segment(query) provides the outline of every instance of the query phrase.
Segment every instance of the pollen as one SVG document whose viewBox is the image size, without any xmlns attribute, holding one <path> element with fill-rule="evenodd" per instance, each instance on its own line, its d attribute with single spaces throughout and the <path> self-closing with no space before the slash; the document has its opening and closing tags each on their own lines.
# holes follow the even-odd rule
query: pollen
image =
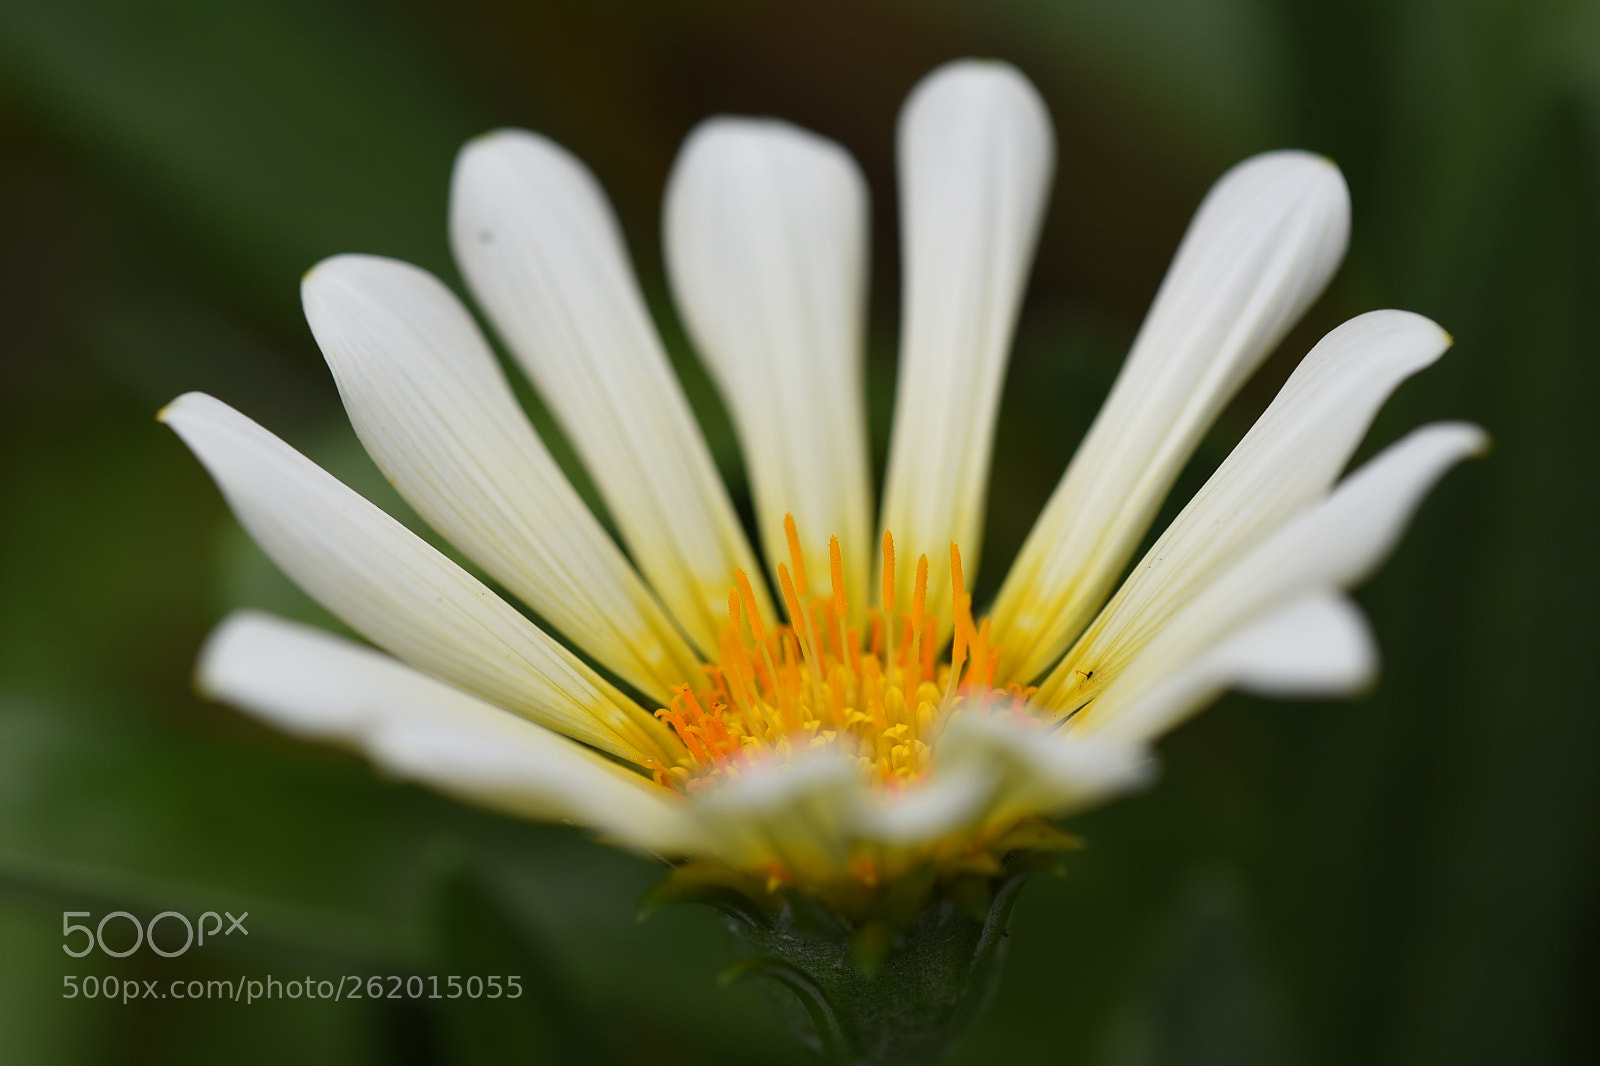
<svg viewBox="0 0 1600 1066">
<path fill-rule="evenodd" d="M 737 570 L 715 661 L 704 665 L 702 683 L 675 688 L 670 705 L 655 712 L 681 738 L 689 758 L 655 775 L 660 784 L 689 793 L 737 775 L 758 762 L 792 759 L 812 749 L 827 748 L 848 755 L 874 784 L 896 790 L 926 774 L 938 735 L 954 716 L 976 708 L 1021 712 L 1033 691 L 1016 684 L 997 689 L 994 680 L 1001 650 L 991 641 L 988 620 L 975 624 L 957 545 L 950 544 L 951 626 L 926 611 L 929 564 L 925 554 L 916 560 L 912 602 L 898 605 L 895 596 L 896 555 L 892 533 L 882 535 L 882 593 L 866 613 L 862 631 L 850 625 L 839 538 L 830 538 L 826 589 L 811 586 L 807 575 L 822 572 L 821 559 L 809 571 L 792 514 L 784 520 L 789 558 L 775 567 L 786 619 L 764 619 L 754 596 L 749 575 Z M 941 654 L 940 633 L 953 631 L 947 654 Z"/>
</svg>

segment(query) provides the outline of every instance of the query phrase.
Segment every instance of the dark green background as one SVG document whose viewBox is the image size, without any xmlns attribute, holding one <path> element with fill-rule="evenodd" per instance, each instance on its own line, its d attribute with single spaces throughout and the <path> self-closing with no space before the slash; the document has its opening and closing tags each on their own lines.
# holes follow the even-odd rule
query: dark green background
<svg viewBox="0 0 1600 1066">
<path fill-rule="evenodd" d="M 4 0 L 0 13 L 0 1057 L 9 1062 L 801 1062 L 754 988 L 714 986 L 731 953 L 709 911 L 673 908 L 637 925 L 632 907 L 657 870 L 567 831 L 510 823 L 377 778 L 357 758 L 288 741 L 189 693 L 189 667 L 208 626 L 242 602 L 318 617 L 242 539 L 198 466 L 152 415 L 181 390 L 212 390 L 372 492 L 383 487 L 352 439 L 298 308 L 298 277 L 321 256 L 346 250 L 397 254 L 454 278 L 443 225 L 449 165 L 463 139 L 502 123 L 543 129 L 585 157 L 613 195 L 668 339 L 687 358 L 662 292 L 658 194 L 677 142 L 697 118 L 718 110 L 782 114 L 843 142 L 863 164 L 874 188 L 873 429 L 881 457 L 891 393 L 897 293 L 891 124 L 904 93 L 933 64 L 966 53 L 1008 57 L 1036 80 L 1058 125 L 1060 173 L 1004 399 L 980 599 L 995 583 L 1106 389 L 1191 210 L 1215 175 L 1249 152 L 1288 145 L 1326 152 L 1343 166 L 1355 200 L 1352 252 L 1330 291 L 1209 437 L 1179 493 L 1202 479 L 1317 335 L 1354 312 L 1391 305 L 1431 314 L 1455 334 L 1458 347 L 1389 404 L 1374 445 L 1427 418 L 1471 417 L 1494 432 L 1498 450 L 1445 481 L 1388 567 L 1363 591 L 1387 664 L 1370 699 L 1299 706 L 1231 698 L 1163 743 L 1164 777 L 1154 790 L 1074 821 L 1091 846 L 1022 896 L 1001 994 L 957 1060 L 1107 1064 L 1600 1062 L 1595 986 L 1600 739 L 1596 551 L 1600 286 L 1600 5 L 1569 0 L 1153 0 L 961 3 L 592 2 L 580 5 L 354 0 Z M 111 1003 L 60 999 L 64 974 L 176 978 L 520 972 L 530 993 L 508 1010 L 483 1003 Z M 249 910 L 248 930 L 176 959 L 62 955 L 60 912 Z M 688 382 L 734 483 L 741 479 L 723 418 L 691 363 Z"/>
</svg>

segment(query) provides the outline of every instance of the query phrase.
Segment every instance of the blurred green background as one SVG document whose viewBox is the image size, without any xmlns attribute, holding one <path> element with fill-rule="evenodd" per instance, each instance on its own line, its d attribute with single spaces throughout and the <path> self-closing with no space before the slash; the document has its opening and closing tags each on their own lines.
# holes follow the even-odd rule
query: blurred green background
<svg viewBox="0 0 1600 1066">
<path fill-rule="evenodd" d="M 897 298 L 892 131 L 897 106 L 914 80 L 943 59 L 972 54 L 1010 58 L 1039 84 L 1058 126 L 1060 172 L 1007 386 L 979 597 L 992 589 L 1111 381 L 1191 210 L 1214 177 L 1246 153 L 1292 145 L 1330 154 L 1345 170 L 1355 200 L 1352 252 L 1329 293 L 1226 414 L 1175 495 L 1196 487 L 1319 334 L 1355 312 L 1391 305 L 1429 313 L 1454 333 L 1458 347 L 1389 404 L 1368 449 L 1432 417 L 1470 417 L 1492 429 L 1498 450 L 1445 481 L 1387 568 L 1363 591 L 1387 664 L 1370 699 L 1298 706 L 1232 697 L 1164 742 L 1158 787 L 1073 822 L 1090 847 L 1022 895 L 1000 996 L 954 1060 L 1115 1064 L 1600 1062 L 1595 958 L 1600 952 L 1600 656 L 1596 457 L 1600 455 L 1600 4 L 1570 0 L 995 0 L 989 3 L 702 0 L 539 5 L 490 0 L 5 0 L 0 8 L 0 1059 L 7 1063 L 804 1062 L 754 987 L 718 990 L 713 978 L 733 957 L 710 911 L 673 907 L 637 924 L 632 908 L 658 870 L 565 830 L 511 823 L 375 777 L 356 757 L 287 740 L 190 694 L 189 669 L 207 627 L 240 603 L 319 618 L 240 535 L 199 467 L 152 415 L 191 387 L 226 398 L 397 510 L 352 438 L 298 308 L 298 278 L 319 257 L 347 250 L 401 255 L 456 281 L 444 238 L 447 177 L 458 144 L 497 124 L 539 128 L 585 157 L 613 196 L 650 296 L 732 482 L 742 479 L 724 419 L 664 300 L 656 215 L 675 145 L 697 118 L 719 111 L 781 114 L 845 143 L 870 176 L 875 209 L 871 396 L 880 465 L 892 387 Z M 61 998 L 66 974 L 143 979 L 521 973 L 521 1001 L 108 1002 Z M 249 911 L 248 930 L 175 958 L 62 955 L 61 911 Z"/>
</svg>

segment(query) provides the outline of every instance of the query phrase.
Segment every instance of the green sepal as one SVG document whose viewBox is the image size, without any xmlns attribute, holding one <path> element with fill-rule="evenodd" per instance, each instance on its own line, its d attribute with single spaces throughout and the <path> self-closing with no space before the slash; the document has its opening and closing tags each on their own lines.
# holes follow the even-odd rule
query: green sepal
<svg viewBox="0 0 1600 1066">
<path fill-rule="evenodd" d="M 782 985 L 792 992 L 806 1014 L 816 1038 L 813 1048 L 825 1057 L 840 1062 L 850 1062 L 850 1046 L 825 994 L 804 972 L 781 960 L 764 957 L 752 957 L 733 964 L 718 975 L 718 985 L 725 988 L 748 977 L 766 977 Z"/>
<path fill-rule="evenodd" d="M 725 910 L 727 924 L 738 943 L 753 953 L 723 973 L 722 984 L 749 977 L 769 977 L 776 1006 L 797 1039 L 833 1062 L 852 1066 L 933 1063 L 950 1050 L 987 1003 L 997 982 L 1009 934 L 1005 927 L 1020 886 L 1032 874 L 1033 861 L 1009 861 L 1001 878 L 983 879 L 973 876 L 989 904 L 979 914 L 972 913 L 980 896 L 974 883 L 966 907 L 958 903 L 949 890 L 962 879 L 928 899 L 927 904 L 907 921 L 891 922 L 880 917 L 855 923 L 837 917 L 818 923 L 815 902 L 788 892 L 776 910 L 754 908 L 740 916 Z"/>
</svg>

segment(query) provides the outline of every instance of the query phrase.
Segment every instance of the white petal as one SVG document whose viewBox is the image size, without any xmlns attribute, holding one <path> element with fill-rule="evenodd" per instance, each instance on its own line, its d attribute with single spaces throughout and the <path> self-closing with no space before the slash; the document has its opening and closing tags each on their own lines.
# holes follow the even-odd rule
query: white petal
<svg viewBox="0 0 1600 1066">
<path fill-rule="evenodd" d="M 549 140 L 525 131 L 506 130 L 482 137 L 467 144 L 456 161 L 451 197 L 451 236 L 458 264 L 473 291 L 513 354 L 534 380 L 592 475 L 636 564 L 700 651 L 715 651 L 736 567 L 755 572 L 750 548 L 639 292 L 620 232 L 597 180 L 578 160 Z"/>
<path fill-rule="evenodd" d="M 171 403 L 159 416 L 184 440 L 217 482 L 239 521 L 274 562 L 312 597 L 355 630 L 409 665 L 575 738 L 644 765 L 673 749 L 664 727 L 471 576 L 377 508 L 264 429 L 211 396 L 190 392 Z"/>
<path fill-rule="evenodd" d="M 1138 742 L 1167 731 L 1230 687 L 1274 697 L 1326 697 L 1353 694 L 1371 683 L 1377 671 L 1377 649 L 1361 611 L 1346 597 L 1330 591 L 1315 590 L 1227 635 L 1115 713 L 1089 715 L 1078 729 L 1091 737 Z"/>
<path fill-rule="evenodd" d="M 527 419 L 468 312 L 443 284 L 419 267 L 380 257 L 345 255 L 321 262 L 301 284 L 306 316 L 330 366 L 355 429 L 372 457 L 397 489 L 435 529 L 602 664 L 665 705 L 671 686 L 698 680 L 698 660 L 649 591 L 557 467 Z"/>
<path fill-rule="evenodd" d="M 694 810 L 723 860 L 738 867 L 751 870 L 776 862 L 803 878 L 823 881 L 843 869 L 855 831 L 856 815 L 864 789 L 854 760 L 831 751 L 803 752 L 792 761 L 772 760 L 741 769 L 739 776 L 694 796 Z"/>
<path fill-rule="evenodd" d="M 831 750 L 805 752 L 793 761 L 774 760 L 743 768 L 738 776 L 693 796 L 693 807 L 719 858 L 747 870 L 775 863 L 804 879 L 819 883 L 844 876 L 850 859 L 867 855 L 885 876 L 895 876 L 931 856 L 955 857 L 974 840 L 1004 830 L 1023 817 L 1070 814 L 1148 781 L 1153 767 L 1144 744 L 1048 732 L 1036 718 L 1025 721 L 976 714 L 956 718 L 941 740 L 929 775 L 922 782 L 892 793 L 872 785 L 852 759 Z"/>
<path fill-rule="evenodd" d="M 1352 694 L 1368 686 L 1375 679 L 1379 662 L 1376 643 L 1361 611 L 1346 595 L 1313 593 L 1298 602 L 1246 627 L 1212 652 L 1232 686 L 1261 696 L 1281 698 Z"/>
<path fill-rule="evenodd" d="M 898 129 L 904 283 L 903 331 L 893 426 L 880 527 L 893 533 L 900 558 L 898 602 L 909 603 L 916 558 L 925 552 L 930 560 L 928 611 L 943 619 L 950 601 L 948 542 L 959 543 L 969 581 L 978 564 L 990 455 L 1005 366 L 1053 174 L 1054 138 L 1048 113 L 1036 90 L 1018 70 L 1001 62 L 967 60 L 940 67 L 917 86 L 903 108 Z"/>
<path fill-rule="evenodd" d="M 1450 344 L 1449 336 L 1430 320 L 1407 311 L 1376 311 L 1353 319 L 1329 333 L 1304 359 L 1267 410 L 1149 552 L 1042 687 L 1048 693 L 1088 662 L 1109 680 L 1201 586 L 1287 520 L 1321 500 L 1365 434 L 1381 405 L 1403 379 L 1434 362 Z"/>
<path fill-rule="evenodd" d="M 207 641 L 197 670 L 203 693 L 248 711 L 271 724 L 303 737 L 350 742 L 391 773 L 520 816 L 578 822 L 628 844 L 670 854 L 692 848 L 696 839 L 685 804 L 659 786 L 580 745 L 405 666 L 387 656 L 324 632 L 253 612 L 238 612 L 221 623 Z"/>
<path fill-rule="evenodd" d="M 769 567 L 788 557 L 783 517 L 794 513 L 805 557 L 825 576 L 831 535 L 838 535 L 852 617 L 863 617 L 873 552 L 863 379 L 868 213 L 866 182 L 848 153 L 830 141 L 778 120 L 717 118 L 697 126 L 681 149 L 665 193 L 664 244 L 670 281 L 686 326 L 724 395 L 749 469 L 760 536 Z"/>
<path fill-rule="evenodd" d="M 877 843 L 894 847 L 910 848 L 962 835 L 973 830 L 991 809 L 1002 780 L 1009 768 L 1000 761 L 968 758 L 949 765 L 936 765 L 924 780 L 892 793 L 879 792 L 865 805 L 861 816 L 863 837 Z"/>
<path fill-rule="evenodd" d="M 1007 654 L 1001 672 L 1022 679 L 1036 678 L 1065 651 L 1103 601 L 1149 525 L 1171 485 L 1220 409 L 1322 290 L 1343 256 L 1348 234 L 1349 202 L 1343 179 L 1331 161 L 1299 152 L 1272 152 L 1244 161 L 1219 179 L 1197 211 L 1111 393 L 1025 543 L 994 605 L 994 635 Z"/>
<path fill-rule="evenodd" d="M 967 811 L 963 829 L 1000 828 L 1022 817 L 1067 815 L 1149 782 L 1154 770 L 1148 751 L 1140 743 L 1047 730 L 1037 719 L 977 713 L 958 716 L 950 724 L 935 750 L 932 781 L 953 777 L 958 783 L 982 774 L 992 784 L 982 803 Z"/>
<path fill-rule="evenodd" d="M 1105 722 L 1191 662 L 1220 639 L 1310 593 L 1350 586 L 1366 578 L 1393 549 L 1411 516 L 1434 483 L 1455 463 L 1486 448 L 1487 438 L 1480 428 L 1458 423 L 1437 423 L 1414 431 L 1347 477 L 1325 501 L 1288 523 L 1213 580 L 1169 620 L 1125 669 L 1104 678 L 1087 659 L 1071 685 L 1039 694 L 1039 702 L 1065 714 L 1094 701 L 1081 716 L 1095 722 Z"/>
</svg>

